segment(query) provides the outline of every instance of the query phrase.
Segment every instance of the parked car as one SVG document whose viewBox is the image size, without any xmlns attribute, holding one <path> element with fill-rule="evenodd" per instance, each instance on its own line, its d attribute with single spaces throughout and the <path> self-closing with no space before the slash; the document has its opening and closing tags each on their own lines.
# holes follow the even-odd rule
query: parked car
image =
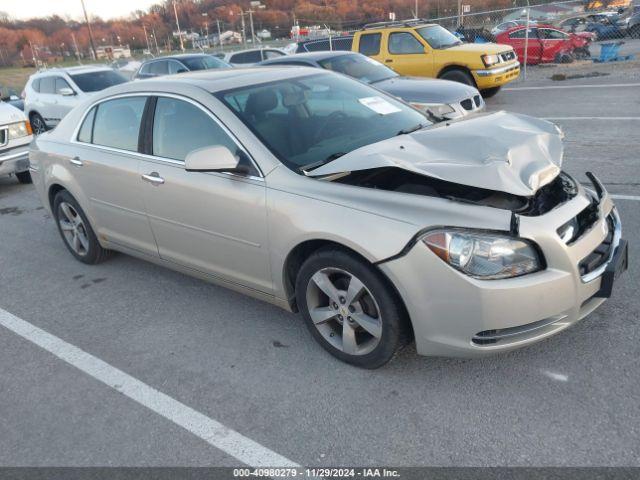
<svg viewBox="0 0 640 480">
<path fill-rule="evenodd" d="M 592 13 L 573 17 L 559 21 L 558 26 L 562 29 L 573 33 L 582 32 L 590 32 L 595 34 L 597 41 L 602 40 L 622 38 L 626 35 L 626 30 L 627 26 L 617 13 Z"/>
<path fill-rule="evenodd" d="M 515 80 L 519 76 L 520 65 L 511 46 L 490 43 L 480 44 L 466 44 L 440 25 L 424 23 L 423 19 L 399 22 L 384 22 L 368 25 L 361 31 L 355 33 L 352 49 L 377 60 L 392 68 L 401 75 L 412 76 L 431 77 L 461 82 L 478 88 L 485 97 L 495 95 L 503 85 Z"/>
<path fill-rule="evenodd" d="M 625 27 L 627 34 L 631 37 L 636 39 L 640 38 L 640 11 L 633 14 L 625 19 Z"/>
<path fill-rule="evenodd" d="M 44 70 L 31 75 L 24 89 L 24 110 L 28 117 L 35 134 L 44 133 L 47 129 L 55 127 L 68 112 L 83 100 L 108 87 L 127 82 L 126 78 L 109 67 L 101 66 L 78 66 L 80 67 L 58 68 Z"/>
<path fill-rule="evenodd" d="M 30 183 L 31 179 L 29 171 L 28 146 L 32 139 L 32 134 L 31 127 L 24 113 L 20 110 L 9 104 L 4 102 L 0 102 L 0 176 L 14 174 L 20 183 Z"/>
<path fill-rule="evenodd" d="M 340 36 L 328 38 L 322 38 L 299 41 L 296 45 L 295 51 L 291 53 L 300 53 L 324 51 L 351 51 L 353 43 L 354 35 L 343 35 L 345 36 Z"/>
<path fill-rule="evenodd" d="M 14 89 L 0 85 L 0 101 L 7 103 L 22 111 L 24 110 L 24 102 L 23 100 Z"/>
<path fill-rule="evenodd" d="M 471 86 L 452 81 L 414 77 L 402 77 L 389 68 L 374 60 L 358 53 L 341 51 L 326 51 L 291 55 L 262 62 L 260 65 L 267 66 L 283 65 L 321 68 L 350 76 L 373 86 L 407 102 L 426 113 L 435 121 L 460 118 L 472 113 L 484 110 L 484 102 L 478 90 Z"/>
<path fill-rule="evenodd" d="M 44 206 L 49 209 L 70 254 L 85 264 L 99 263 L 114 249 L 235 289 L 293 311 L 300 311 L 313 337 L 329 352 L 342 360 L 371 369 L 385 364 L 402 345 L 414 337 L 419 355 L 481 356 L 515 349 L 554 335 L 579 321 L 602 304 L 626 266 L 627 249 L 613 200 L 593 174 L 591 191 L 561 170 L 562 132 L 549 122 L 522 115 L 499 112 L 448 124 L 430 125 L 424 115 L 395 98 L 346 76 L 310 68 L 276 68 L 220 70 L 119 85 L 95 96 L 71 112 L 56 129 L 34 139 L 30 153 L 33 181 Z"/>
<path fill-rule="evenodd" d="M 140 67 L 133 77 L 137 80 L 192 71 L 196 71 L 232 67 L 227 62 L 209 54 L 183 54 L 156 58 L 145 61 Z"/>
<path fill-rule="evenodd" d="M 511 20 L 509 21 L 503 22 L 497 25 L 491 29 L 491 33 L 496 36 L 497 34 L 518 26 L 527 26 L 527 20 Z M 536 24 L 538 22 L 535 20 L 529 20 L 529 25 L 531 26 Z"/>
<path fill-rule="evenodd" d="M 588 56 L 589 39 L 576 35 L 572 35 L 555 28 L 543 26 L 528 28 L 528 36 L 526 27 L 516 27 L 501 33 L 496 36 L 498 42 L 512 46 L 520 60 L 525 62 L 525 45 L 528 45 L 526 58 L 527 64 L 552 63 L 567 63 L 573 61 L 577 56 L 582 57 Z"/>
<path fill-rule="evenodd" d="M 225 61 L 234 66 L 251 66 L 268 59 L 281 57 L 287 54 L 282 50 L 274 48 L 253 48 L 255 49 L 250 49 L 238 51 L 213 54 L 217 57 Z"/>
</svg>

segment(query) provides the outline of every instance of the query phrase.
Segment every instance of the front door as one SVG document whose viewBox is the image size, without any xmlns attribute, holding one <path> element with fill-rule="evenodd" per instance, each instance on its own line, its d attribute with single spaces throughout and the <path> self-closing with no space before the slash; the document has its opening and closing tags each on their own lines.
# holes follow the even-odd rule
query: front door
<svg viewBox="0 0 640 480">
<path fill-rule="evenodd" d="M 205 108 L 186 99 L 159 96 L 156 102 L 152 133 L 152 155 L 141 161 L 139 174 L 146 179 L 141 187 L 144 194 L 147 214 L 155 236 L 162 259 L 270 294 L 273 289 L 269 264 L 265 184 L 249 157 L 232 137 Z M 223 145 L 240 157 L 252 171 L 253 175 L 240 175 L 210 172 L 187 172 L 184 167 L 184 161 L 188 152 L 211 145 Z"/>
<path fill-rule="evenodd" d="M 389 33 L 385 47 L 386 53 L 384 60 L 384 64 L 395 70 L 399 74 L 407 76 L 414 76 L 429 77 L 434 76 L 433 67 L 434 60 L 433 53 L 430 48 L 425 46 L 411 31 L 398 31 Z"/>
</svg>

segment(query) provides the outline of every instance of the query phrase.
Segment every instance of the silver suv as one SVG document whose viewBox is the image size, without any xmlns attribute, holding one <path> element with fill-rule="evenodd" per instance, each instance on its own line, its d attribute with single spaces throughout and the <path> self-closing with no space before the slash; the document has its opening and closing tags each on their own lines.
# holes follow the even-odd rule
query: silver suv
<svg viewBox="0 0 640 480">
<path fill-rule="evenodd" d="M 25 100 L 24 111 L 28 116 L 35 134 L 40 134 L 51 128 L 55 127 L 66 114 L 83 100 L 96 92 L 111 86 L 127 82 L 126 78 L 109 67 L 95 65 L 64 68 L 58 68 L 41 71 L 34 74 L 29 78 L 24 90 Z"/>
</svg>

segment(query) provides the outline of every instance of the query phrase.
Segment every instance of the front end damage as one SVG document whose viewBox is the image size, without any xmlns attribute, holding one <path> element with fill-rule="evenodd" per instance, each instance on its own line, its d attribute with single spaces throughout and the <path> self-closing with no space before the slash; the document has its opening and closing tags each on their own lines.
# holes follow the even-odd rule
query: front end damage
<svg viewBox="0 0 640 480">
<path fill-rule="evenodd" d="M 412 320 L 418 352 L 425 355 L 478 356 L 513 349 L 542 340 L 572 325 L 593 311 L 611 294 L 613 282 L 627 267 L 627 244 L 621 237 L 620 220 L 610 196 L 599 181 L 592 175 L 593 189 L 588 190 L 561 171 L 562 151 L 560 131 L 547 122 L 502 113 L 401 136 L 355 151 L 309 173 L 321 179 L 361 187 L 445 199 L 458 204 L 461 211 L 468 205 L 488 207 L 510 212 L 511 221 L 500 234 L 534 245 L 540 255 L 541 267 L 523 275 L 497 279 L 479 278 L 451 267 L 422 241 L 429 232 L 448 225 L 431 225 L 425 217 L 426 228 L 396 255 L 377 264 L 398 288 Z M 461 226 L 452 217 L 450 225 Z M 439 279 L 427 283 L 426 278 Z"/>
</svg>

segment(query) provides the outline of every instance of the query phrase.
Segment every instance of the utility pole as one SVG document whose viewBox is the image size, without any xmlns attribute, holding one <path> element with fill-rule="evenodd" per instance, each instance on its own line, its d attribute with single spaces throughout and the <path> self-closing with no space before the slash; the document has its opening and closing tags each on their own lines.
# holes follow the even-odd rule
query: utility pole
<svg viewBox="0 0 640 480">
<path fill-rule="evenodd" d="M 174 0 L 173 2 L 174 14 L 175 16 L 179 39 L 180 43 L 180 47 L 181 51 L 185 52 L 185 49 L 183 41 L 182 34 L 179 23 L 177 12 L 176 1 Z"/>
<path fill-rule="evenodd" d="M 245 13 L 246 12 L 241 11 L 241 25 L 242 31 L 243 43 L 246 50 L 247 47 L 246 34 L 245 21 L 244 17 Z"/>
<path fill-rule="evenodd" d="M 147 47 L 147 51 L 148 50 L 150 54 L 151 53 L 151 49 L 147 33 L 146 27 L 143 23 L 143 29 L 145 37 Z"/>
<path fill-rule="evenodd" d="M 219 46 L 222 47 L 221 31 L 220 27 L 220 23 L 219 19 L 216 19 L 218 35 L 218 38 Z"/>
<path fill-rule="evenodd" d="M 157 37 L 155 31 L 155 30 L 152 26 L 152 35 L 154 42 L 156 51 L 156 55 L 159 55 L 160 53 L 157 41 Z"/>
<path fill-rule="evenodd" d="M 417 19 L 419 18 L 418 9 L 418 0 L 415 0 L 415 18 Z"/>
<path fill-rule="evenodd" d="M 246 12 L 249 13 L 250 24 L 251 36 L 252 44 L 255 44 L 255 40 L 254 27 L 252 14 L 254 13 L 252 9 L 250 9 Z"/>
<path fill-rule="evenodd" d="M 85 19 L 88 29 L 89 38 L 92 54 L 92 55 L 94 62 L 97 58 L 97 55 L 95 45 L 94 43 L 92 30 L 88 15 L 85 7 L 84 0 L 80 0 L 84 14 Z"/>
<path fill-rule="evenodd" d="M 80 55 L 76 39 L 75 34 L 72 32 L 71 34 L 75 50 L 77 59 L 79 64 L 82 64 Z"/>
</svg>

